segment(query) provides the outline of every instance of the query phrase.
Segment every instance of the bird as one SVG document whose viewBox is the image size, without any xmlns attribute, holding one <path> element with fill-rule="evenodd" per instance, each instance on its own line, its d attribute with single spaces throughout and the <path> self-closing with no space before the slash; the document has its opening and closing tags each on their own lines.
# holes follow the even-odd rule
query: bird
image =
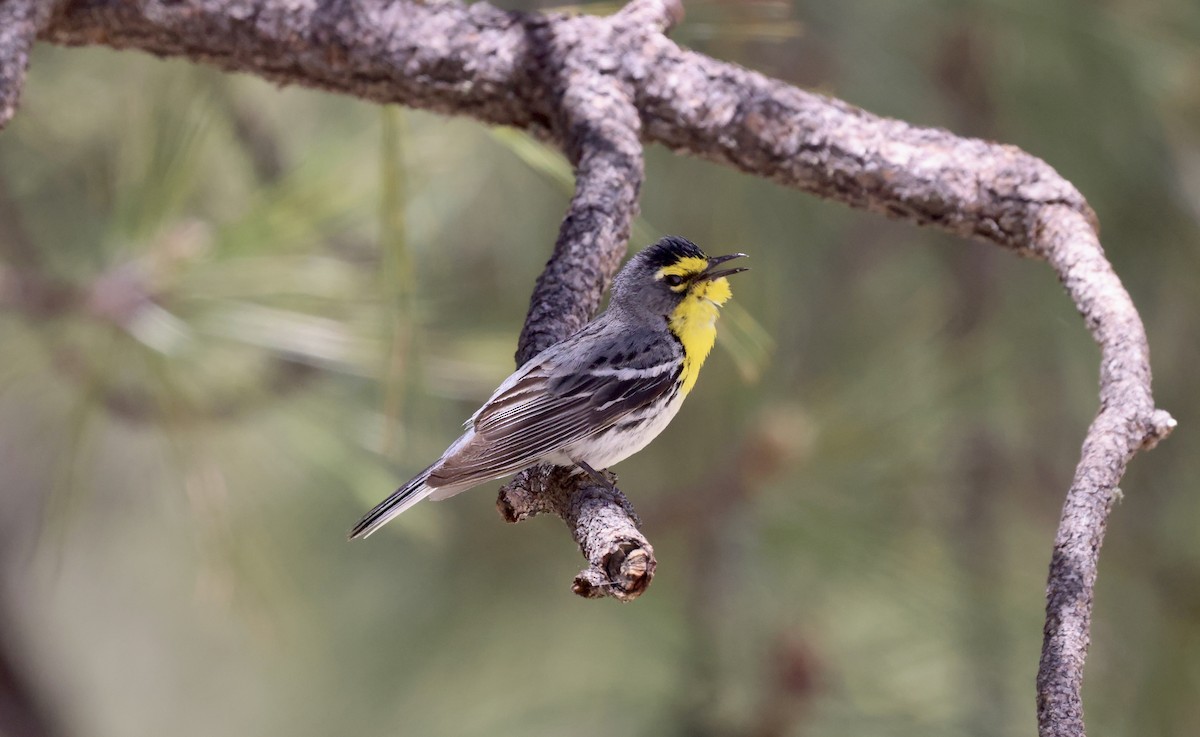
<svg viewBox="0 0 1200 737">
<path fill-rule="evenodd" d="M 633 255 L 614 278 L 608 308 L 578 331 L 534 356 L 501 383 L 488 400 L 464 423 L 465 432 L 436 461 L 365 514 L 350 531 L 349 539 L 364 538 L 426 497 L 440 501 L 488 481 L 499 479 L 540 463 L 571 467 L 605 486 L 612 485 L 597 469 L 605 469 L 641 450 L 666 428 L 695 384 L 701 367 L 714 345 L 719 308 L 732 296 L 728 276 L 748 270 L 744 267 L 721 268 L 726 262 L 747 256 L 743 252 L 710 258 L 694 243 L 680 236 L 666 236 Z"/>
</svg>

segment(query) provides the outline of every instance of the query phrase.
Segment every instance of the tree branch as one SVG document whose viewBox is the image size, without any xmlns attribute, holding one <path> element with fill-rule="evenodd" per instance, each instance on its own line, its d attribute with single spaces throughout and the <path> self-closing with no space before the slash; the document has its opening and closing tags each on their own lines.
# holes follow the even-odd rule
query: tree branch
<svg viewBox="0 0 1200 737">
<path fill-rule="evenodd" d="M 1089 428 L 1056 535 L 1047 588 L 1047 612 L 1037 681 L 1039 733 L 1044 737 L 1074 737 L 1084 735 L 1081 693 L 1084 663 L 1090 640 L 1090 623 L 1099 552 L 1112 506 L 1121 493 L 1118 486 L 1128 463 L 1139 450 L 1151 448 L 1168 435 L 1177 423 L 1167 412 L 1155 408 L 1151 393 L 1149 355 L 1144 329 L 1134 305 L 1104 255 L 1093 222 L 1065 204 L 1037 207 L 1036 245 L 1052 265 L 1101 348 L 1100 385 L 1101 410 Z"/>
<path fill-rule="evenodd" d="M 467 6 L 454 2 L 403 2 L 331 0 L 297 0 L 285 3 L 266 0 L 147 0 L 135 3 L 121 0 L 62 0 L 40 38 L 61 45 L 103 45 L 119 49 L 137 49 L 162 57 L 179 56 L 231 71 L 248 72 L 282 84 L 296 84 L 345 94 L 382 103 L 397 103 L 448 114 L 466 114 L 488 123 L 546 130 L 554 111 L 532 80 L 540 66 L 530 43 L 530 31 L 555 25 L 566 18 L 505 12 L 482 2 Z"/>
<path fill-rule="evenodd" d="M 549 466 L 538 466 L 520 473 L 500 491 L 496 507 L 507 522 L 519 522 L 539 514 L 548 513 L 563 518 L 590 565 L 576 576 L 572 588 L 575 593 L 586 598 L 612 597 L 629 602 L 643 593 L 652 580 L 656 564 L 652 547 L 638 529 L 640 522 L 627 498 L 618 489 L 606 489 L 578 476 L 572 476 L 569 469 Z"/>
<path fill-rule="evenodd" d="M 376 0 L 272 3 L 265 0 L 69 0 L 58 7 L 40 38 L 60 44 L 100 44 L 183 57 L 272 79 L 526 129 L 563 147 L 577 168 L 577 189 L 546 270 L 537 284 L 518 352 L 518 361 L 568 334 L 590 316 L 619 259 L 637 201 L 642 165 L 639 137 L 830 199 L 992 243 L 1047 261 L 1055 270 L 1101 349 L 1100 412 L 1088 431 L 1057 534 L 1048 583 L 1045 637 L 1038 686 L 1039 729 L 1043 736 L 1083 735 L 1080 695 L 1098 553 L 1119 480 L 1133 455 L 1163 439 L 1176 423 L 1152 402 L 1148 350 L 1141 320 L 1099 246 L 1096 218 L 1079 192 L 1044 162 L 1017 149 L 878 117 L 846 104 L 680 48 L 660 33 L 682 16 L 675 0 L 636 0 L 610 19 L 503 12 L 480 2 L 465 8 L 454 0 L 431 3 Z M 507 494 L 516 518 L 548 509 L 567 520 L 593 566 L 583 576 L 612 569 L 593 560 L 600 516 L 581 512 L 590 492 L 520 477 Z M 11 95 L 11 69 L 23 68 L 26 43 L 2 45 L 5 94 Z M 635 519 L 622 498 L 603 501 L 632 530 Z"/>
<path fill-rule="evenodd" d="M 632 103 L 632 92 L 621 79 L 607 73 L 620 67 L 616 41 L 629 35 L 624 24 L 607 24 L 595 18 L 583 17 L 562 21 L 557 28 L 541 27 L 528 36 L 547 76 L 543 81 L 561 113 L 558 130 L 576 174 L 576 187 L 552 254 L 534 290 L 516 354 L 518 366 L 579 329 L 593 316 L 609 283 L 619 267 L 638 208 L 638 196 L 644 174 L 639 115 Z M 573 591 L 584 597 L 612 596 L 625 601 L 638 597 L 651 582 L 656 564 L 652 546 L 640 532 L 632 506 L 618 489 L 600 489 L 586 477 L 542 466 L 520 474 L 500 490 L 497 504 L 503 519 L 513 523 L 547 511 L 565 521 L 589 564 L 574 580 Z M 637 13 L 621 21 L 651 20 L 656 2 L 649 2 Z"/>
<path fill-rule="evenodd" d="M 0 129 L 4 128 L 15 113 L 24 83 L 28 62 L 29 53 L 39 30 L 44 24 L 50 13 L 52 2 L 48 0 L 1 0 L 0 5 Z"/>
</svg>

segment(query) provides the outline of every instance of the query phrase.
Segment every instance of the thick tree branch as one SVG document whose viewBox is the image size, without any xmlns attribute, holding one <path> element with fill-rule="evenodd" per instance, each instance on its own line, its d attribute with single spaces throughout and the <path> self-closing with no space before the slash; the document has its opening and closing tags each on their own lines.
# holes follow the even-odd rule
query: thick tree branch
<svg viewBox="0 0 1200 737">
<path fill-rule="evenodd" d="M 62 44 L 100 44 L 183 57 L 272 79 L 524 128 L 563 147 L 578 170 L 577 189 L 551 259 L 535 291 L 518 354 L 519 361 L 577 328 L 593 311 L 622 251 L 642 174 L 638 136 L 827 198 L 990 242 L 1048 262 L 1055 270 L 1101 348 L 1100 412 L 1089 430 L 1059 526 L 1049 577 L 1045 639 L 1038 681 L 1039 724 L 1041 735 L 1083 735 L 1080 694 L 1099 548 L 1119 480 L 1133 455 L 1168 435 L 1175 422 L 1152 402 L 1147 344 L 1139 316 L 1100 248 L 1095 217 L 1080 193 L 1045 163 L 1013 147 L 910 126 L 680 48 L 660 33 L 682 16 L 676 0 L 637 0 L 609 19 L 501 12 L 481 2 L 465 7 L 452 0 L 426 4 L 391 0 L 269 2 L 265 0 L 66 0 L 41 33 L 41 39 Z M 623 497 L 604 500 L 564 479 L 543 481 L 521 476 L 506 492 L 514 520 L 546 509 L 568 520 L 593 567 L 580 576 L 589 580 L 597 569 L 612 581 L 612 566 L 593 559 L 600 531 L 635 526 Z M 610 515 L 584 513 L 592 502 L 612 511 L 619 524 L 608 528 Z M 24 67 L 24 57 L 4 57 L 4 70 Z"/>
<path fill-rule="evenodd" d="M 647 136 L 679 152 L 700 156 L 816 195 L 920 224 L 935 225 L 956 234 L 986 240 L 1038 255 L 1037 206 L 1064 203 L 1095 220 L 1082 195 L 1044 162 L 1012 146 L 958 137 L 944 130 L 914 127 L 902 121 L 879 117 L 841 101 L 806 92 L 766 76 L 684 50 L 663 36 L 651 37 L 644 56 L 630 63 L 630 73 L 637 75 L 638 105 L 643 114 Z"/>
<path fill-rule="evenodd" d="M 40 38 L 62 45 L 104 45 L 120 49 L 138 49 L 161 57 L 180 56 L 231 71 L 249 72 L 282 84 L 299 84 L 383 103 L 397 103 L 448 114 L 470 115 L 482 121 L 546 131 L 555 112 L 535 80 L 542 68 L 530 38 L 539 29 L 552 28 L 566 18 L 505 12 L 482 2 L 467 6 L 454 2 L 406 2 L 331 0 L 182 0 L 62 0 Z"/>
</svg>

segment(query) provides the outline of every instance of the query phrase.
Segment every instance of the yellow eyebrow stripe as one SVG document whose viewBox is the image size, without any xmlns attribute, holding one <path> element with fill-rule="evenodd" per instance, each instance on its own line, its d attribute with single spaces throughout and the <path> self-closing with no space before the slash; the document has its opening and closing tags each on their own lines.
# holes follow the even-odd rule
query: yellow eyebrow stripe
<svg viewBox="0 0 1200 737">
<path fill-rule="evenodd" d="M 684 257 L 675 263 L 669 266 L 661 268 L 654 276 L 655 280 L 661 280 L 670 275 L 675 275 L 687 278 L 702 272 L 708 267 L 708 263 L 707 259 L 696 257 Z M 682 291 L 683 285 L 679 287 L 672 287 L 676 291 Z"/>
</svg>

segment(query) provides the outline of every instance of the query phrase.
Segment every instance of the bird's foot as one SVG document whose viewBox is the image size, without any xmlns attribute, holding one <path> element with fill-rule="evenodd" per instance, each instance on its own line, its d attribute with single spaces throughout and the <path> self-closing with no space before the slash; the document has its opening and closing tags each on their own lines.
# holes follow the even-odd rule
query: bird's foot
<svg viewBox="0 0 1200 737">
<path fill-rule="evenodd" d="M 602 473 L 594 469 L 587 463 L 581 460 L 574 460 L 575 465 L 579 468 L 598 484 L 609 491 L 616 491 L 614 484 L 616 477 L 610 472 L 606 471 Z"/>
</svg>

